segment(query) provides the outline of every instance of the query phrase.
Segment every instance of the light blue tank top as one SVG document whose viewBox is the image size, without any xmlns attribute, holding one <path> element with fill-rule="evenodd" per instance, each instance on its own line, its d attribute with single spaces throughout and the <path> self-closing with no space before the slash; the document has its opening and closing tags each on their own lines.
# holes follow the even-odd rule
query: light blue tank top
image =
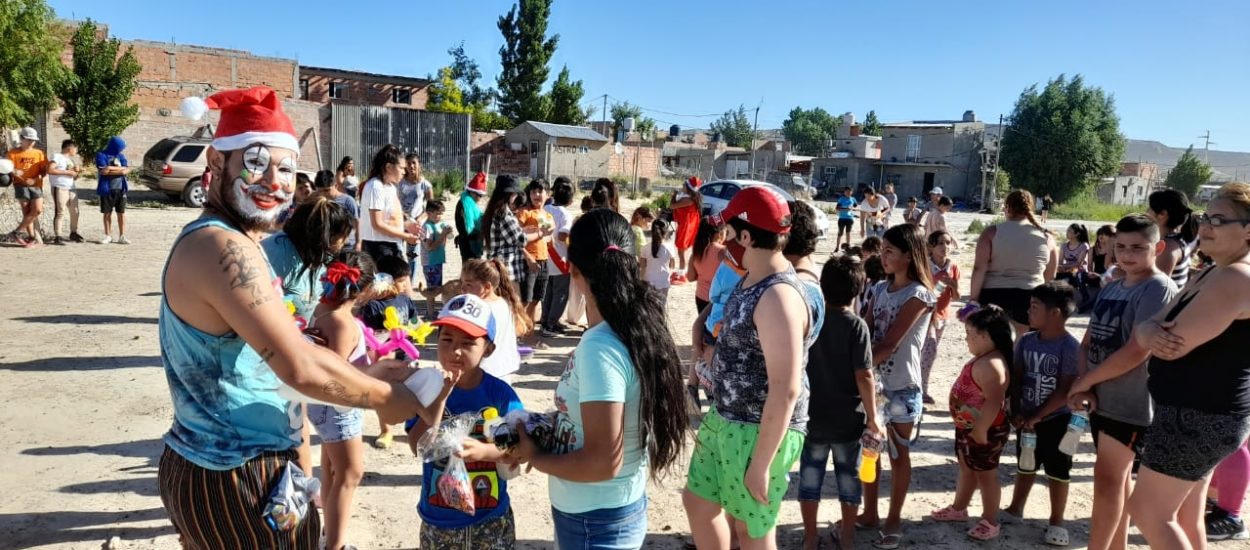
<svg viewBox="0 0 1250 550">
<path fill-rule="evenodd" d="M 163 297 L 159 319 L 159 333 L 163 363 L 173 403 L 174 417 L 172 427 L 163 439 L 170 448 L 186 459 L 204 468 L 215 470 L 227 470 L 239 467 L 264 452 L 285 451 L 299 446 L 303 419 L 298 404 L 281 398 L 277 393 L 279 379 L 255 351 L 233 332 L 220 336 L 205 333 L 180 320 Z M 214 227 L 239 232 L 217 218 L 201 218 L 187 225 L 175 242 L 174 249 L 183 237 L 206 227 Z M 162 273 L 162 290 L 166 276 Z"/>
</svg>

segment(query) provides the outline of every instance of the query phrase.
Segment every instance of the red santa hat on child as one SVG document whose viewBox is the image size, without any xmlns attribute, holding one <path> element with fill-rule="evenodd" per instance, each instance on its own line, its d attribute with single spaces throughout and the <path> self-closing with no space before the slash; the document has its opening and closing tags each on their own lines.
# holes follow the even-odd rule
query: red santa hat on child
<svg viewBox="0 0 1250 550">
<path fill-rule="evenodd" d="M 211 145 L 218 151 L 233 151 L 258 143 L 273 147 L 280 147 L 299 152 L 300 148 L 292 122 L 282 109 L 281 101 L 275 91 L 265 85 L 245 89 L 225 90 L 205 99 L 190 97 L 183 100 L 180 111 L 191 120 L 200 120 L 209 109 L 221 110 L 221 116 Z"/>
</svg>

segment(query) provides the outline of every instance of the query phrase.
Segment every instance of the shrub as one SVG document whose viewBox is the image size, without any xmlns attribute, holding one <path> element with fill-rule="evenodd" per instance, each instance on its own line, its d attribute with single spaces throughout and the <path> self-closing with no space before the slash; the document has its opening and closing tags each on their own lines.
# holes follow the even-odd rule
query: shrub
<svg viewBox="0 0 1250 550">
<path fill-rule="evenodd" d="M 1081 193 L 1062 203 L 1054 206 L 1051 216 L 1064 219 L 1096 221 L 1115 222 L 1129 214 L 1144 211 L 1144 205 L 1121 205 L 1102 202 L 1091 189 Z"/>
<path fill-rule="evenodd" d="M 987 223 L 983 222 L 978 218 L 973 220 L 966 231 L 967 234 L 972 235 L 980 235 L 987 228 L 1005 221 L 1005 218 L 999 216 L 992 219 Z"/>
<path fill-rule="evenodd" d="M 449 195 L 452 197 L 458 196 L 464 189 L 467 182 L 463 172 L 459 170 L 452 170 L 445 172 L 426 172 L 425 176 L 432 184 L 434 197 L 441 200 Z"/>
<path fill-rule="evenodd" d="M 668 209 L 671 201 L 671 195 L 667 194 L 661 194 L 648 203 L 653 211 L 657 211 Z"/>
</svg>

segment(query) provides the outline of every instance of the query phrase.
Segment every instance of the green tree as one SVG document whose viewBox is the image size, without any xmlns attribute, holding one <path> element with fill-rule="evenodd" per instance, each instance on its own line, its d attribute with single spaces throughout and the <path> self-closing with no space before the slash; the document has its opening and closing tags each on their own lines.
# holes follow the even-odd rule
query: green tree
<svg viewBox="0 0 1250 550">
<path fill-rule="evenodd" d="M 754 136 L 753 125 L 744 106 L 740 105 L 736 110 L 728 110 L 717 120 L 711 124 L 711 130 L 721 135 L 723 139 L 729 146 L 751 148 Z"/>
<path fill-rule="evenodd" d="M 585 125 L 589 113 L 581 107 L 584 90 L 582 80 L 572 81 L 568 67 L 564 66 L 553 85 L 550 94 L 550 112 L 547 118 L 548 122 L 559 124 L 576 125 Z"/>
<path fill-rule="evenodd" d="M 458 46 L 448 49 L 448 54 L 452 56 L 452 76 L 460 85 L 463 92 L 464 105 L 489 105 L 494 99 L 497 92 L 492 88 L 485 88 L 481 86 L 480 81 L 482 76 L 476 61 L 466 55 L 463 40 Z"/>
<path fill-rule="evenodd" d="M 139 106 L 131 101 L 142 67 L 129 47 L 119 55 L 121 44 L 118 39 L 100 35 L 94 22 L 87 20 L 77 28 L 71 40 L 73 54 L 72 71 L 57 93 L 65 108 L 59 120 L 67 133 L 79 146 L 85 158 L 90 158 L 105 147 L 110 137 L 120 134 L 138 119 Z"/>
<path fill-rule="evenodd" d="M 834 138 L 837 129 L 841 121 L 823 109 L 818 107 L 810 110 L 805 110 L 800 107 L 795 107 L 783 123 L 782 132 L 786 139 L 793 144 L 795 151 L 802 155 L 823 156 L 826 151 L 828 140 Z"/>
<path fill-rule="evenodd" d="M 861 135 L 878 136 L 882 136 L 882 126 L 874 110 L 870 110 L 866 116 L 861 128 Z"/>
<path fill-rule="evenodd" d="M 559 35 L 546 36 L 552 0 L 519 0 L 506 15 L 498 19 L 498 26 L 504 38 L 505 44 L 500 50 L 502 71 L 497 81 L 499 88 L 499 112 L 516 124 L 531 120 L 544 121 L 550 108 L 549 99 L 542 92 L 549 75 L 548 63 L 557 46 Z"/>
<path fill-rule="evenodd" d="M 1120 132 L 1113 98 L 1098 87 L 1086 86 L 1080 74 L 1069 80 L 1061 74 L 1039 91 L 1037 85 L 1030 86 L 1019 96 L 1002 139 L 1001 166 L 1012 174 L 1013 184 L 1030 190 L 1037 196 L 1052 195 L 1056 201 L 1061 202 L 1089 188 L 1099 178 L 1115 174 L 1119 169 L 1126 146 L 1126 139 Z"/>
<path fill-rule="evenodd" d="M 613 121 L 613 136 L 608 136 L 614 139 L 616 134 L 620 131 L 625 119 L 632 117 L 635 121 L 635 126 L 634 131 L 642 135 L 651 135 L 655 128 L 655 121 L 652 119 L 643 115 L 641 108 L 627 101 L 623 103 L 615 103 L 611 106 L 610 115 Z"/>
<path fill-rule="evenodd" d="M 454 77 L 454 69 L 450 67 L 444 67 L 439 70 L 439 76 L 428 88 L 428 99 L 426 105 L 427 111 L 453 113 L 464 113 L 471 111 L 465 104 L 462 92 L 457 81 Z"/>
<path fill-rule="evenodd" d="M 474 130 L 479 131 L 507 130 L 515 127 L 508 118 L 494 111 L 483 105 L 478 104 L 470 107 Z"/>
<path fill-rule="evenodd" d="M 56 23 L 54 12 L 43 0 L 4 0 L 0 5 L 0 54 L 0 106 L 0 128 L 23 126 L 32 123 L 39 115 L 56 106 L 57 92 L 67 74 L 60 57 L 63 47 L 64 29 Z"/>
<path fill-rule="evenodd" d="M 1168 174 L 1164 184 L 1168 187 L 1184 192 L 1188 197 L 1193 198 L 1199 190 L 1201 185 L 1208 183 L 1212 174 L 1212 169 L 1198 158 L 1193 152 L 1193 148 L 1191 144 L 1186 151 L 1180 158 L 1175 166 Z"/>
</svg>

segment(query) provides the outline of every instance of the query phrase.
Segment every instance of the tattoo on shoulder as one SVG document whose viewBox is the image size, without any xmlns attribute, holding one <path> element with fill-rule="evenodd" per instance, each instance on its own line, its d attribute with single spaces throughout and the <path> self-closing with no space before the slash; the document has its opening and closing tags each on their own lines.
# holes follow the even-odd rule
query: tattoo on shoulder
<svg viewBox="0 0 1250 550">
<path fill-rule="evenodd" d="M 332 396 L 340 400 L 347 405 L 356 408 L 371 408 L 369 392 L 363 392 L 359 394 L 353 394 L 343 385 L 336 381 L 330 381 L 323 385 L 322 389 L 327 395 Z"/>
<path fill-rule="evenodd" d="M 223 272 L 229 276 L 230 290 L 243 289 L 250 291 L 252 301 L 248 304 L 250 308 L 254 308 L 269 301 L 272 297 L 264 292 L 264 280 L 261 266 L 257 266 L 255 261 L 238 242 L 231 240 L 226 243 L 219 260 Z"/>
</svg>

